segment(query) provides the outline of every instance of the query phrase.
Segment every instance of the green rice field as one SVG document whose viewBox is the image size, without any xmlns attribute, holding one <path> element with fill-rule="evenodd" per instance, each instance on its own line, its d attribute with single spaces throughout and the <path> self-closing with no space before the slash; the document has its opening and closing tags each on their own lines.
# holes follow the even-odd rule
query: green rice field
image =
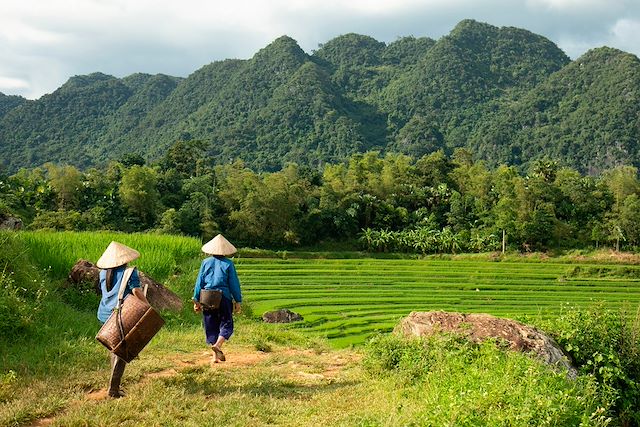
<svg viewBox="0 0 640 427">
<path fill-rule="evenodd" d="M 512 256 L 501 258 L 481 254 L 441 259 L 431 257 L 423 259 L 386 259 L 364 258 L 359 253 L 287 253 L 288 259 L 282 259 L 283 254 L 269 251 L 242 250 L 234 259 L 239 274 L 245 300 L 249 302 L 256 317 L 269 310 L 286 308 L 301 314 L 305 320 L 291 326 L 326 335 L 337 348 L 362 343 L 372 333 L 391 330 L 401 318 L 413 311 L 435 310 L 490 313 L 496 316 L 530 320 L 554 318 L 565 306 L 582 306 L 600 301 L 610 308 L 626 307 L 634 315 L 640 303 L 640 265 L 557 258 L 540 259 Z M 84 258 L 95 261 L 111 240 L 117 240 L 140 250 L 141 256 L 134 264 L 171 288 L 186 300 L 190 297 L 202 254 L 200 250 L 201 242 L 193 238 L 152 234 L 23 232 L 18 235 L 27 245 L 34 262 L 49 272 L 49 277 L 62 281 L 77 259 Z M 339 259 L 313 258 L 327 255 L 343 256 Z"/>
<path fill-rule="evenodd" d="M 256 315 L 272 309 L 287 308 L 302 315 L 305 320 L 295 326 L 324 334 L 338 347 L 361 343 L 375 331 L 390 331 L 400 318 L 414 311 L 442 310 L 447 311 L 487 313 L 502 317 L 519 318 L 527 317 L 548 318 L 558 314 L 566 305 L 579 306 L 601 301 L 609 308 L 627 307 L 634 314 L 640 301 L 640 267 L 605 264 L 580 264 L 549 261 L 531 262 L 475 260 L 317 259 L 296 260 L 256 259 L 245 258 L 236 260 L 245 298 L 251 302 Z"/>
</svg>

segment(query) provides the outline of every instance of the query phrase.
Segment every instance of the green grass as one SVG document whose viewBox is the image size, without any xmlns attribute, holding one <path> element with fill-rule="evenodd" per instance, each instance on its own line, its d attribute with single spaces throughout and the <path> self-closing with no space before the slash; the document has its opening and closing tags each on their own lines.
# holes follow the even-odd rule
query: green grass
<svg viewBox="0 0 640 427">
<path fill-rule="evenodd" d="M 183 367 L 176 375 L 141 381 L 146 375 L 171 367 L 171 360 L 205 351 L 200 320 L 187 305 L 181 313 L 164 313 L 167 324 L 136 361 L 127 368 L 124 385 L 133 396 L 119 401 L 87 401 L 86 392 L 104 387 L 108 377 L 108 352 L 93 340 L 98 327 L 94 308 L 71 302 L 58 292 L 71 266 L 81 257 L 95 262 L 112 239 L 140 250 L 142 257 L 134 263 L 188 301 L 202 257 L 198 239 L 140 234 L 25 232 L 0 236 L 6 266 L 15 271 L 15 285 L 30 285 L 12 300 L 19 308 L 37 301 L 37 309 L 20 339 L 0 338 L 0 425 L 24 425 L 43 416 L 57 414 L 53 425 L 209 425 L 222 419 L 226 425 L 355 425 L 367 426 L 424 425 L 473 425 L 490 419 L 493 425 L 552 425 L 592 409 L 593 390 L 589 384 L 571 385 L 523 356 L 504 356 L 486 347 L 479 353 L 476 364 L 468 365 L 469 358 L 454 348 L 431 373 L 415 383 L 401 376 L 372 377 L 356 362 L 362 349 L 335 351 L 320 337 L 327 337 L 332 347 L 346 347 L 363 342 L 377 331 L 390 331 L 400 318 L 415 310 L 441 310 L 489 313 L 506 317 L 553 318 L 566 303 L 579 306 L 598 300 L 613 309 L 640 301 L 639 266 L 566 259 L 500 258 L 488 255 L 412 258 L 404 256 L 370 259 L 353 252 L 344 260 L 304 253 L 305 259 L 295 259 L 290 252 L 269 258 L 253 258 L 257 251 L 242 251 L 235 259 L 245 297 L 247 314 L 287 307 L 302 314 L 306 321 L 288 326 L 267 325 L 244 318 L 238 319 L 237 332 L 227 349 L 249 353 L 266 352 L 270 357 L 252 367 L 213 372 L 206 366 Z M 352 360 L 337 377 L 322 378 L 313 375 L 334 370 L 338 356 Z M 35 293 L 43 288 L 49 291 L 47 298 L 37 300 Z M 308 349 L 292 354 L 291 349 Z M 587 420 L 586 425 L 599 425 Z"/>
<path fill-rule="evenodd" d="M 289 259 L 285 260 L 244 258 L 237 259 L 236 263 L 246 298 L 250 300 L 256 314 L 275 309 L 286 308 L 299 313 L 305 318 L 304 322 L 291 326 L 326 335 L 337 348 L 362 343 L 374 332 L 391 330 L 398 320 L 412 311 L 442 310 L 464 312 L 481 312 L 503 317 L 528 317 L 549 318 L 557 315 L 565 304 L 580 307 L 599 300 L 605 302 L 606 307 L 616 309 L 626 304 L 637 306 L 640 302 L 640 267 L 552 260 L 552 262 L 507 260 L 499 262 L 479 257 L 468 259 L 463 257 L 446 260 L 432 258 L 424 259 Z"/>
<path fill-rule="evenodd" d="M 174 272 L 179 264 L 186 260 L 199 257 L 201 244 L 198 239 L 178 236 L 145 234 L 141 233 L 130 234 L 111 232 L 20 232 L 17 237 L 28 246 L 33 261 L 42 268 L 49 270 L 50 276 L 56 279 L 62 279 L 66 278 L 72 266 L 80 259 L 86 259 L 95 263 L 113 239 L 139 251 L 142 256 L 132 263 L 157 280 L 164 281 Z"/>
</svg>

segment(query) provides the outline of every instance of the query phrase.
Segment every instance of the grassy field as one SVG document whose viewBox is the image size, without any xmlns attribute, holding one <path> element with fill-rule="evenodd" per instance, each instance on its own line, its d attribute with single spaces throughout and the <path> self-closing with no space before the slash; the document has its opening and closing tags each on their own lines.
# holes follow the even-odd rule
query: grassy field
<svg viewBox="0 0 640 427">
<path fill-rule="evenodd" d="M 575 383 L 524 355 L 507 354 L 494 346 L 466 347 L 456 342 L 431 347 L 425 354 L 421 345 L 387 344 L 386 357 L 379 344 L 368 347 L 359 345 L 377 331 L 389 331 L 403 315 L 419 310 L 442 310 L 491 313 L 499 316 L 550 320 L 568 305 L 585 306 L 596 300 L 615 310 L 625 305 L 634 312 L 640 299 L 640 267 L 632 260 L 609 262 L 572 258 L 539 259 L 532 257 L 481 255 L 418 259 L 392 255 L 375 259 L 356 253 L 341 254 L 342 259 L 325 259 L 326 254 L 303 254 L 242 250 L 235 259 L 246 301 L 245 316 L 238 318 L 237 333 L 227 347 L 230 362 L 223 367 L 209 367 L 199 317 L 191 312 L 188 303 L 181 313 L 164 313 L 167 324 L 126 372 L 124 385 L 132 397 L 115 402 L 100 397 L 108 377 L 108 354 L 93 338 L 99 326 L 95 317 L 96 295 L 73 298 L 63 279 L 79 257 L 95 261 L 112 239 L 139 249 L 142 255 L 135 264 L 188 301 L 202 256 L 198 239 L 141 234 L 95 233 L 24 233 L 0 235 L 3 284 L 14 293 L 6 300 L 35 311 L 17 339 L 0 336 L 0 425 L 14 426 L 31 425 L 83 426 L 88 425 L 339 425 L 350 426 L 463 425 L 607 425 L 598 387 L 588 376 Z M 305 321 L 284 327 L 255 321 L 264 311 L 284 307 L 303 314 Z M 389 372 L 385 357 L 400 361 Z M 42 291 L 43 297 L 35 300 L 32 294 Z"/>
<path fill-rule="evenodd" d="M 111 241 L 115 240 L 136 249 L 141 253 L 141 257 L 132 263 L 159 281 L 164 281 L 186 260 L 196 258 L 200 255 L 201 244 L 199 240 L 187 237 L 149 234 L 139 233 L 131 234 L 108 232 L 20 232 L 17 237 L 27 245 L 32 261 L 47 271 L 50 276 L 56 279 L 66 278 L 71 268 L 79 258 L 86 259 L 95 263 Z"/>
<path fill-rule="evenodd" d="M 526 319 L 547 319 L 556 315 L 567 305 L 578 307 L 594 302 L 603 302 L 607 308 L 616 309 L 625 305 L 634 314 L 640 303 L 640 265 L 628 264 L 628 258 L 616 263 L 572 258 L 501 257 L 476 255 L 425 259 L 364 258 L 358 253 L 346 253 L 343 259 L 315 258 L 313 253 L 302 253 L 303 258 L 297 258 L 295 253 L 276 253 L 268 251 L 243 250 L 234 258 L 240 278 L 245 298 L 256 317 L 269 310 L 284 308 L 300 313 L 306 320 L 293 326 L 328 338 L 335 348 L 361 344 L 374 332 L 391 330 L 398 320 L 412 311 L 436 310 L 487 313 L 502 317 Z M 111 240 L 117 240 L 139 250 L 142 256 L 133 263 L 157 280 L 165 283 L 187 301 L 190 297 L 202 254 L 199 240 L 192 238 L 144 234 L 52 232 L 26 232 L 19 235 L 29 248 L 32 260 L 56 280 L 64 279 L 75 262 L 82 257 L 95 262 Z"/>
<path fill-rule="evenodd" d="M 555 316 L 567 305 L 580 307 L 598 300 L 613 310 L 627 304 L 634 313 L 640 301 L 640 267 L 595 263 L 496 261 L 486 259 L 454 260 L 349 259 L 335 260 L 320 259 L 290 260 L 240 258 L 236 262 L 244 291 L 257 313 L 277 308 L 287 308 L 304 316 L 304 322 L 296 326 L 326 335 L 334 345 L 341 347 L 361 343 L 374 331 L 390 331 L 398 320 L 412 311 L 424 311 L 437 310 L 487 313 L 502 317 L 521 318 L 547 318 Z"/>
</svg>

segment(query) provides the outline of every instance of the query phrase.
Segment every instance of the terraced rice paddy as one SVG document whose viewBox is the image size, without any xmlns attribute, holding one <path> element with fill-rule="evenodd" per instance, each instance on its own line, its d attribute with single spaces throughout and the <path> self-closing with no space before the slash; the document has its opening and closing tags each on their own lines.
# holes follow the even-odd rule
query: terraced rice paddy
<svg viewBox="0 0 640 427">
<path fill-rule="evenodd" d="M 640 301 L 640 267 L 549 262 L 531 262 L 475 260 L 384 260 L 377 259 L 327 260 L 284 260 L 243 258 L 236 261 L 244 292 L 257 314 L 273 309 L 286 308 L 301 314 L 305 320 L 296 326 L 326 334 L 337 347 L 360 343 L 376 331 L 390 331 L 402 316 L 414 311 L 440 310 L 464 312 L 481 312 L 503 317 L 539 316 L 544 318 L 556 315 L 565 304 L 579 306 L 598 301 L 604 302 L 607 307 L 616 308 L 626 304 L 634 313 Z"/>
</svg>

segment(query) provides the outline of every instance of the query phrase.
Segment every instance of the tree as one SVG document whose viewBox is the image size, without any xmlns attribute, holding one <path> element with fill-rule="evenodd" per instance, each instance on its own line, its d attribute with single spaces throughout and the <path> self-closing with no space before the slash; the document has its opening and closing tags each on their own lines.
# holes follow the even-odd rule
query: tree
<svg viewBox="0 0 640 427">
<path fill-rule="evenodd" d="M 620 227 L 622 234 L 626 237 L 626 241 L 628 244 L 636 246 L 640 244 L 640 198 L 635 194 L 631 194 L 625 199 L 620 211 Z"/>
<path fill-rule="evenodd" d="M 45 166 L 50 184 L 56 193 L 59 210 L 69 210 L 77 208 L 79 202 L 79 198 L 82 186 L 82 174 L 73 166 L 68 165 L 59 167 L 51 163 L 47 163 Z"/>
<path fill-rule="evenodd" d="M 125 171 L 119 188 L 119 192 L 121 200 L 128 209 L 140 222 L 138 229 L 153 226 L 158 212 L 159 202 L 159 194 L 157 188 L 157 175 L 155 171 L 148 167 L 135 165 Z"/>
<path fill-rule="evenodd" d="M 205 151 L 206 144 L 202 141 L 194 140 L 178 140 L 169 148 L 160 163 L 162 169 L 166 171 L 173 169 L 183 178 L 197 176 L 199 172 L 203 170 L 206 166 L 202 159 L 209 158 Z"/>
<path fill-rule="evenodd" d="M 638 193 L 640 190 L 640 183 L 638 180 L 638 173 L 637 168 L 630 166 L 620 166 L 613 169 L 610 169 L 603 172 L 601 178 L 613 195 L 614 199 L 614 209 L 617 213 L 619 211 L 626 197 L 634 193 Z"/>
</svg>

